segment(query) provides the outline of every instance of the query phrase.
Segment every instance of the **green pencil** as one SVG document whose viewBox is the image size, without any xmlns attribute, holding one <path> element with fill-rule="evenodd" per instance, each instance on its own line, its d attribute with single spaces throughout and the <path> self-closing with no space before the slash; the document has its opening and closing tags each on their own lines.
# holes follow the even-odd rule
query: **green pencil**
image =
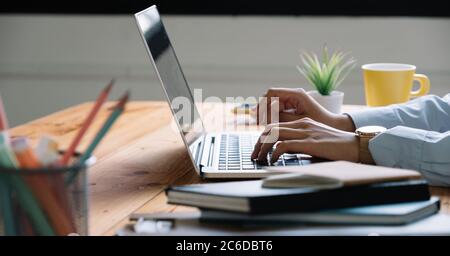
<svg viewBox="0 0 450 256">
<path fill-rule="evenodd" d="M 84 164 L 86 160 L 90 158 L 93 152 L 98 145 L 111 127 L 124 110 L 126 104 L 129 98 L 129 92 L 127 91 L 119 100 L 118 104 L 114 107 L 113 111 L 103 125 L 99 131 L 96 135 L 93 140 L 79 160 L 79 162 Z M 73 171 L 66 177 L 66 185 L 71 184 L 77 175 L 77 171 Z"/>
<path fill-rule="evenodd" d="M 16 229 L 16 225 L 12 203 L 11 197 L 12 193 L 11 194 L 12 189 L 8 180 L 8 176 L 2 173 L 0 175 L 0 192 L 1 212 L 3 220 L 4 231 L 4 235 L 11 236 L 17 235 Z M 7 146 L 8 140 L 7 142 L 8 136 L 5 131 L 0 134 L 0 166 L 10 168 L 15 168 L 16 164 L 14 160 L 11 156 Z"/>
<path fill-rule="evenodd" d="M 12 191 L 6 175 L 0 174 L 0 212 L 3 221 L 4 235 L 11 236 L 17 235 L 13 208 L 12 206 L 11 193 Z M 7 154 L 2 152 L 5 150 L 6 151 L 9 144 L 9 138 L 7 130 L 9 127 L 7 118 L 4 107 L 3 102 L 1 95 L 0 96 L 0 130 L 1 134 L 0 143 L 0 158 L 7 158 Z M 4 165 L 3 163 L 3 159 L 0 159 L 0 165 Z M 10 159 L 4 159 L 7 161 Z"/>
<path fill-rule="evenodd" d="M 0 174 L 0 188 L 1 214 L 3 223 L 4 231 L 4 235 L 9 236 L 13 236 L 17 235 L 15 221 L 14 216 L 14 212 L 12 208 L 11 192 L 11 188 L 7 179 L 3 174 Z"/>
<path fill-rule="evenodd" d="M 21 206 L 25 210 L 38 234 L 47 236 L 55 234 L 46 217 L 30 190 L 20 177 L 16 174 L 8 175 L 2 174 L 0 177 L 3 183 L 9 184 L 9 188 L 14 187 L 17 193 L 17 197 Z M 6 135 L 1 133 L 0 140 L 0 163 L 3 167 L 10 168 L 17 168 L 17 163 L 14 156 L 5 142 Z M 17 233 L 15 231 L 11 233 L 11 230 L 6 230 L 10 224 L 14 224 L 14 220 L 4 218 L 7 216 L 3 215 L 4 222 L 6 233 L 15 234 Z M 9 196 L 9 191 L 1 191 L 1 193 L 6 193 L 6 196 Z M 10 201 L 10 198 L 6 199 Z M 5 212 L 5 209 L 1 210 Z"/>
</svg>

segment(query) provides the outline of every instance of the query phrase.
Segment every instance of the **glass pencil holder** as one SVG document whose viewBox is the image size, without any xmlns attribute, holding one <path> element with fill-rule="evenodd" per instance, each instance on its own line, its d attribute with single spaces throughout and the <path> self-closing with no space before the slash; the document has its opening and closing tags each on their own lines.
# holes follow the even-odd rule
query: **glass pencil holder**
<svg viewBox="0 0 450 256">
<path fill-rule="evenodd" d="M 15 169 L 0 167 L 0 235 L 13 236 L 84 236 L 88 235 L 88 194 L 87 171 L 89 166 L 96 160 L 92 157 L 82 164 L 77 164 L 67 167 L 48 167 L 37 169 Z"/>
</svg>

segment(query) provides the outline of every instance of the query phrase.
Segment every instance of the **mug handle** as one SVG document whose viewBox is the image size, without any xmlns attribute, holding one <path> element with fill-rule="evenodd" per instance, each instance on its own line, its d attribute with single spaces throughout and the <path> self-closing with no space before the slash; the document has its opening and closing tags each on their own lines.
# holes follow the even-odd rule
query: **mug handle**
<svg viewBox="0 0 450 256">
<path fill-rule="evenodd" d="M 410 95 L 412 97 L 417 97 L 425 95 L 429 92 L 430 88 L 430 82 L 427 76 L 422 74 L 414 74 L 414 81 L 418 81 L 420 84 L 420 88 L 417 90 L 411 92 Z"/>
</svg>

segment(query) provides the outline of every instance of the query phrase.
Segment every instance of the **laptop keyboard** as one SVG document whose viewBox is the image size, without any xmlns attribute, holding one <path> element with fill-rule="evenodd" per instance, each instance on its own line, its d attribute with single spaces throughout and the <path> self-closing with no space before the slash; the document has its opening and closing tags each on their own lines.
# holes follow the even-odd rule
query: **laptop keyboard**
<svg viewBox="0 0 450 256">
<path fill-rule="evenodd" d="M 261 169 L 265 166 L 251 160 L 251 154 L 254 148 L 254 146 L 259 136 L 251 134 L 222 134 L 220 148 L 218 170 L 256 170 Z M 302 163 L 298 159 L 297 154 L 283 154 L 276 163 L 272 164 L 275 166 L 284 166 L 301 165 Z M 269 160 L 271 156 L 271 151 L 268 156 Z"/>
</svg>

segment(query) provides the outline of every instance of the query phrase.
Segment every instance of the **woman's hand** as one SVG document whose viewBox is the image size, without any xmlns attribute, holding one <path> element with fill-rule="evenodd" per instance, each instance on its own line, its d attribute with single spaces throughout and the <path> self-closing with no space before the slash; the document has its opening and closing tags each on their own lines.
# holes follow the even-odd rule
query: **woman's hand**
<svg viewBox="0 0 450 256">
<path fill-rule="evenodd" d="M 322 123 L 341 130 L 350 131 L 354 131 L 355 129 L 353 122 L 349 116 L 345 115 L 331 113 L 324 108 L 318 103 L 302 89 L 282 88 L 271 88 L 263 95 L 264 99 L 258 103 L 257 116 L 258 124 L 268 124 L 273 123 L 276 118 L 272 118 L 271 114 L 271 110 L 274 104 L 278 104 L 279 116 L 279 122 L 288 122 L 300 119 L 306 117 L 310 118 Z M 273 101 L 271 100 L 276 97 L 279 101 Z M 260 109 L 267 110 L 260 113 Z"/>
<path fill-rule="evenodd" d="M 331 160 L 344 160 L 353 162 L 357 162 L 359 158 L 359 143 L 357 138 L 354 133 L 343 131 L 315 121 L 309 118 L 303 118 L 298 120 L 289 122 L 268 125 L 256 144 L 251 158 L 267 164 L 267 155 L 275 145 L 270 162 L 275 163 L 283 153 L 302 153 Z"/>
</svg>

